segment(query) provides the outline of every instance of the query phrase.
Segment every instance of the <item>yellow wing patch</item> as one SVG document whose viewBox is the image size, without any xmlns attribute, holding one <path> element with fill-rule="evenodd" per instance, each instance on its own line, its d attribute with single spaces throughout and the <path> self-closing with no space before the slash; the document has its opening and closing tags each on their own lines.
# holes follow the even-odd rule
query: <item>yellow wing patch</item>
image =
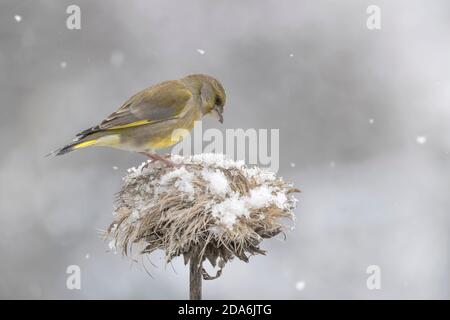
<svg viewBox="0 0 450 320">
<path fill-rule="evenodd" d="M 97 143 L 97 140 L 88 140 L 90 141 L 86 141 L 78 144 L 73 147 L 73 149 L 78 149 L 82 148 L 87 147 L 96 143 Z"/>
<path fill-rule="evenodd" d="M 139 121 L 133 122 L 128 124 L 116 126 L 109 128 L 106 130 L 121 129 L 132 127 L 138 126 L 150 123 L 152 121 L 148 120 L 141 120 Z"/>
</svg>

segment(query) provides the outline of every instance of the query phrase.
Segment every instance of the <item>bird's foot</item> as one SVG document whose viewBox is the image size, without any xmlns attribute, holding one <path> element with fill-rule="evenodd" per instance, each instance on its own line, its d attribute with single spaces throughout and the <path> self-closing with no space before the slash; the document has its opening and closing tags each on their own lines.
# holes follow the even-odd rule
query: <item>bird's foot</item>
<svg viewBox="0 0 450 320">
<path fill-rule="evenodd" d="M 170 157 L 170 155 L 166 155 L 165 157 L 159 155 L 155 153 L 143 152 L 142 154 L 146 155 L 148 157 L 154 162 L 158 161 L 162 161 L 167 167 L 176 167 L 179 166 L 170 160 L 166 158 Z M 144 167 L 144 168 L 148 166 L 149 163 L 147 163 Z"/>
</svg>

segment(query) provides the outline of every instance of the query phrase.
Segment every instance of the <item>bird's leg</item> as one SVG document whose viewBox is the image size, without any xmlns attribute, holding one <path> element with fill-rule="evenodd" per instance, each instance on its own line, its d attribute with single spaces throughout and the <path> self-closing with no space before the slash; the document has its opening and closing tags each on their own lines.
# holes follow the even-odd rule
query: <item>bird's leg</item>
<svg viewBox="0 0 450 320">
<path fill-rule="evenodd" d="M 157 161 L 161 161 L 164 162 L 165 165 L 169 167 L 174 167 L 177 165 L 170 160 L 161 156 L 156 153 L 146 152 L 140 152 L 145 155 L 155 162 Z"/>
</svg>

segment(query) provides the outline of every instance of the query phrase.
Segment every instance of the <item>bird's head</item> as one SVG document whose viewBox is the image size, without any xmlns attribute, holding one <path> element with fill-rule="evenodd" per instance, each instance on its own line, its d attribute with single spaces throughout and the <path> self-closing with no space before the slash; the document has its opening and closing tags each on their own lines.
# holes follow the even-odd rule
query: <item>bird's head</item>
<svg viewBox="0 0 450 320">
<path fill-rule="evenodd" d="M 203 115 L 209 114 L 215 117 L 223 124 L 223 109 L 225 104 L 226 98 L 225 90 L 220 82 L 216 79 L 210 76 L 201 74 L 196 74 L 185 77 L 189 80 L 198 88 L 201 100 L 201 111 Z"/>
</svg>

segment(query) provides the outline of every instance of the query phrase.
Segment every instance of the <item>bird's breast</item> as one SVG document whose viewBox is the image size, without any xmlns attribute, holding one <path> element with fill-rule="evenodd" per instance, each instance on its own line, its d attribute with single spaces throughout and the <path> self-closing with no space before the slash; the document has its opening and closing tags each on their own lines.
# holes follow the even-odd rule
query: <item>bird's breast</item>
<svg viewBox="0 0 450 320">
<path fill-rule="evenodd" d="M 194 126 L 196 121 L 200 120 L 202 114 L 198 111 L 194 110 L 188 113 L 184 116 L 178 119 L 169 121 L 166 123 L 162 123 L 156 128 L 152 128 L 153 134 L 149 136 L 146 145 L 147 149 L 161 149 L 169 147 L 183 140 L 186 135 L 192 130 Z"/>
</svg>

